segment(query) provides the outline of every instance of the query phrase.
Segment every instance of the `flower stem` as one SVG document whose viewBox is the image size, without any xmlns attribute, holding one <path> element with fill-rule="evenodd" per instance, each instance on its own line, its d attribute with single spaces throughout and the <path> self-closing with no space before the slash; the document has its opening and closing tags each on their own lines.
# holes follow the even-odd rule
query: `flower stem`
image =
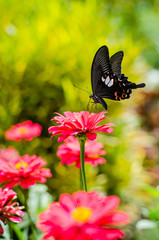
<svg viewBox="0 0 159 240">
<path fill-rule="evenodd" d="M 80 155 L 81 169 L 81 175 L 83 187 L 84 190 L 87 191 L 87 185 L 86 181 L 85 168 L 84 164 L 85 160 L 85 140 L 80 140 Z"/>
<path fill-rule="evenodd" d="M 33 239 L 36 240 L 37 240 L 36 232 L 35 231 L 35 227 L 30 214 L 28 207 L 28 201 L 27 203 L 28 195 L 28 191 L 25 189 L 21 190 L 23 191 L 25 204 L 25 208 L 28 215 L 28 216 L 30 223 L 31 230 L 33 235 Z"/>
<path fill-rule="evenodd" d="M 80 190 L 83 190 L 83 185 L 82 176 L 81 167 L 80 169 Z"/>
</svg>

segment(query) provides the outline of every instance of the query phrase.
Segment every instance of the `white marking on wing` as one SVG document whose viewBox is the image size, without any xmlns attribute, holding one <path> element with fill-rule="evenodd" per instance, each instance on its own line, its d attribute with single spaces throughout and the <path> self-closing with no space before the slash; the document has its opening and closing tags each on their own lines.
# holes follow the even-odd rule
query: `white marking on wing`
<svg viewBox="0 0 159 240">
<path fill-rule="evenodd" d="M 109 80 L 110 82 L 110 77 L 108 76 L 105 81 L 105 85 L 108 85 Z"/>
<path fill-rule="evenodd" d="M 105 82 L 105 78 L 102 77 L 102 81 Z"/>
<path fill-rule="evenodd" d="M 108 82 L 108 87 L 111 87 L 113 85 L 114 79 L 111 79 L 109 83 Z"/>
</svg>

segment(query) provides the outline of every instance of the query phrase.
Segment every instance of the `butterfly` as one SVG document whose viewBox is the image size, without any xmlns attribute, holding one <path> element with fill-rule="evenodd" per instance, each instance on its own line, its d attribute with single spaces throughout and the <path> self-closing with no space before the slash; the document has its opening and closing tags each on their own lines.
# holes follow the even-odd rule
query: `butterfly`
<svg viewBox="0 0 159 240">
<path fill-rule="evenodd" d="M 129 98 L 131 93 L 132 93 L 132 89 L 142 88 L 146 86 L 146 83 L 136 84 L 129 81 L 128 82 L 128 77 L 127 77 L 123 74 L 121 74 L 121 63 L 124 55 L 124 51 L 119 51 L 109 58 L 109 51 L 107 46 L 102 46 L 97 51 L 93 60 L 91 71 L 91 80 L 93 95 L 88 96 L 96 102 L 94 103 L 101 103 L 105 109 L 107 109 L 107 105 L 103 98 L 107 98 L 110 99 L 117 101 L 123 100 Z"/>
</svg>

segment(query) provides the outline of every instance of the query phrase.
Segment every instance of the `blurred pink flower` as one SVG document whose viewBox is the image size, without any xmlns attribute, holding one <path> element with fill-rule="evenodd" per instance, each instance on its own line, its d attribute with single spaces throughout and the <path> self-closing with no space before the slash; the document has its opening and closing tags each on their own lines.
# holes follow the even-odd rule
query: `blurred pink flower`
<svg viewBox="0 0 159 240">
<path fill-rule="evenodd" d="M 64 140 L 69 136 L 77 136 L 77 134 L 81 134 L 86 135 L 86 137 L 90 140 L 95 140 L 97 136 L 96 132 L 105 132 L 112 133 L 114 130 L 109 126 L 116 126 L 112 123 L 109 123 L 102 125 L 97 126 L 98 123 L 107 118 L 103 115 L 107 112 L 103 111 L 99 113 L 89 113 L 88 111 L 84 112 L 85 111 L 77 112 L 73 112 L 66 111 L 68 112 L 64 112 L 64 116 L 58 113 L 56 114 L 59 116 L 55 116 L 52 120 L 56 120 L 59 125 L 57 126 L 52 126 L 49 128 L 49 132 L 54 136 L 54 135 L 61 134 L 61 135 L 58 140 L 58 142 L 62 142 Z"/>
<path fill-rule="evenodd" d="M 7 221 L 8 219 L 13 222 L 17 223 L 21 221 L 21 218 L 19 217 L 23 216 L 23 212 L 20 210 L 25 207 L 19 207 L 19 204 L 17 202 L 13 202 L 13 201 L 16 197 L 16 193 L 13 190 L 5 189 L 0 188 L 0 220 L 5 224 L 7 224 Z M 3 234 L 3 229 L 0 223 L 0 235 Z"/>
<path fill-rule="evenodd" d="M 47 164 L 42 158 L 35 155 L 30 156 L 26 154 L 22 157 L 18 156 L 16 160 L 14 162 L 10 161 L 6 161 L 0 160 L 0 183 L 4 183 L 6 187 L 11 188 L 15 185 L 21 185 L 22 188 L 28 188 L 32 185 L 33 185 L 37 182 L 43 183 L 46 182 L 46 177 L 51 177 L 52 175 L 49 169 L 45 168 L 41 168 Z"/>
<path fill-rule="evenodd" d="M 121 225 L 129 223 L 130 219 L 128 214 L 123 211 L 117 210 L 116 209 L 119 203 L 119 199 L 117 196 L 103 197 L 105 196 L 100 197 L 97 192 L 92 192 L 88 193 L 83 191 L 79 191 L 72 195 L 65 193 L 60 196 L 59 203 L 55 202 L 51 203 L 49 208 L 39 215 L 39 221 L 36 226 L 45 234 L 43 239 L 70 240 L 110 240 L 121 239 L 124 235 L 122 231 L 116 228 L 117 225 Z"/>
<path fill-rule="evenodd" d="M 77 168 L 80 168 L 80 145 L 78 139 L 72 136 L 71 136 L 64 140 L 66 142 L 58 147 L 57 155 L 61 160 L 61 164 L 65 164 L 70 165 L 75 162 Z M 85 150 L 85 162 L 86 162 L 95 166 L 99 165 L 97 164 L 102 164 L 106 162 L 106 160 L 98 155 L 105 155 L 106 153 L 106 151 L 101 149 L 104 147 L 102 143 L 99 143 L 94 140 L 92 141 L 88 140 L 86 141 Z"/>
<path fill-rule="evenodd" d="M 7 148 L 1 148 L 0 151 L 0 159 L 7 161 L 11 161 L 9 160 L 14 161 L 19 155 L 19 154 L 13 147 L 9 147 Z"/>
<path fill-rule="evenodd" d="M 31 123 L 33 122 L 29 120 L 22 123 L 18 123 L 17 125 L 13 125 L 10 129 L 5 132 L 5 135 L 6 139 L 10 140 L 19 141 L 23 139 L 27 140 L 28 141 L 32 140 L 33 137 L 36 137 L 40 135 L 42 130 L 42 128 L 39 124 L 35 123 Z"/>
</svg>

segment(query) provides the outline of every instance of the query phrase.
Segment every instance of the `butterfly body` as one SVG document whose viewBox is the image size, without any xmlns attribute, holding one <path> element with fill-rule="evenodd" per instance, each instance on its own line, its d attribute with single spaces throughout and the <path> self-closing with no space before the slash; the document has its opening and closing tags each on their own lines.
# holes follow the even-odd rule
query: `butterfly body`
<svg viewBox="0 0 159 240">
<path fill-rule="evenodd" d="M 103 99 L 103 98 L 107 98 L 113 100 L 118 101 L 129 98 L 131 93 L 132 93 L 132 89 L 144 87 L 145 85 L 144 83 L 136 85 L 136 84 L 129 81 L 128 82 L 128 77 L 127 77 L 123 74 L 121 74 L 121 64 L 123 57 L 124 53 L 122 51 L 115 53 L 109 60 L 109 54 L 108 49 L 106 46 L 102 46 L 97 52 L 95 56 L 92 64 L 91 75 L 91 81 L 92 85 L 93 95 L 89 95 L 91 96 L 89 97 L 93 99 L 95 103 L 101 103 L 105 109 L 107 109 L 107 105 Z"/>
<path fill-rule="evenodd" d="M 107 109 L 107 105 L 105 101 L 100 97 L 96 95 L 90 95 L 89 97 L 94 100 L 94 103 L 101 103 L 105 109 Z"/>
</svg>

